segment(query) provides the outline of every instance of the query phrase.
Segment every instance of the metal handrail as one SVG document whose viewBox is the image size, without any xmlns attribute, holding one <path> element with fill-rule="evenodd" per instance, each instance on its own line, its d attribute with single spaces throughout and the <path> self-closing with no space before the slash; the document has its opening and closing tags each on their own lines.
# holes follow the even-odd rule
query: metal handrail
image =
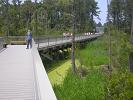
<svg viewBox="0 0 133 100">
<path fill-rule="evenodd" d="M 42 35 L 44 36 L 40 36 L 36 38 L 34 38 L 36 43 L 37 45 L 38 43 L 38 49 L 41 43 L 44 43 L 46 47 L 47 47 L 60 44 L 61 42 L 62 44 L 65 43 L 69 42 L 70 43 L 72 39 L 72 36 L 66 36 L 66 37 L 61 35 L 55 36 L 50 36 L 44 35 L 46 36 Z M 77 42 L 83 40 L 85 40 L 91 37 L 95 38 L 96 37 L 101 36 L 98 34 L 84 35 L 80 34 L 76 34 L 75 37 L 75 41 Z"/>
<path fill-rule="evenodd" d="M 16 41 L 25 40 L 26 38 L 26 36 L 8 36 L 7 39 L 11 41 Z"/>
</svg>

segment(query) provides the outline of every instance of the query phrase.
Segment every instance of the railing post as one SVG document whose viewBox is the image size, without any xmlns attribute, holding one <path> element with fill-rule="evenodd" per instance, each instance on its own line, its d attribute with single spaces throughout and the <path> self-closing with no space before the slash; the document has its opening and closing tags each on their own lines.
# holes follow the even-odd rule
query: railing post
<svg viewBox="0 0 133 100">
<path fill-rule="evenodd" d="M 56 38 L 56 44 L 54 45 L 57 45 L 57 35 Z"/>
<path fill-rule="evenodd" d="M 63 42 L 63 34 L 62 36 L 62 44 Z"/>
<path fill-rule="evenodd" d="M 48 48 L 49 46 L 49 35 L 48 37 Z"/>
<path fill-rule="evenodd" d="M 37 38 L 38 40 L 38 50 L 39 48 L 39 37 Z"/>
</svg>

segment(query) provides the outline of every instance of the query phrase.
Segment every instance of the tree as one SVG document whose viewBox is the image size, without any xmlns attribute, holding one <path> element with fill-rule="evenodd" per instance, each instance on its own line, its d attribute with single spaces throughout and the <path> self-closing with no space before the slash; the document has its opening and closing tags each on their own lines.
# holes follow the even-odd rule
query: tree
<svg viewBox="0 0 133 100">
<path fill-rule="evenodd" d="M 43 0 L 39 2 L 36 3 L 31 0 L 25 0 L 24 3 L 21 3 L 21 0 L 12 0 L 12 2 L 13 3 L 9 4 L 9 0 L 0 0 L 0 12 L 1 10 L 0 17 L 0 22 L 1 20 L 0 27 L 0 31 L 6 33 L 7 35 L 7 33 L 11 35 L 24 35 L 27 29 L 31 29 L 33 30 L 33 34 L 35 34 L 36 26 L 38 27 L 38 34 L 49 34 L 57 33 L 58 30 L 58 34 L 62 34 L 62 32 L 67 31 L 72 32 L 72 28 L 71 28 L 73 23 L 72 18 L 73 17 L 72 10 L 72 4 L 73 6 L 72 0 Z M 91 31 L 95 26 L 95 23 L 93 19 L 94 16 L 98 16 L 99 10 L 98 12 L 97 2 L 94 1 L 96 0 L 76 0 L 75 3 L 75 9 L 77 33 L 82 33 L 87 31 Z M 37 26 L 36 24 L 36 12 L 37 13 Z M 47 30 L 47 32 L 45 31 L 43 30 Z"/>
<path fill-rule="evenodd" d="M 102 27 L 102 25 L 100 21 L 97 25 L 97 27 Z"/>
<path fill-rule="evenodd" d="M 76 69 L 75 60 L 75 40 L 76 26 L 76 14 L 75 9 L 76 11 L 75 7 L 76 9 L 75 5 L 76 7 L 75 2 L 75 0 L 73 2 L 73 29 L 72 42 L 72 59 L 71 57 L 72 61 L 72 64 L 73 72 L 76 73 Z"/>
<path fill-rule="evenodd" d="M 133 1 L 131 0 L 111 0 L 111 2 L 109 6 L 110 6 L 110 10 L 109 15 L 110 13 L 113 24 L 118 28 L 116 29 L 120 29 L 124 31 L 129 33 L 131 29 L 131 26 L 132 22 L 131 24 L 132 20 L 131 22 L 132 18 L 132 13 Z"/>
</svg>

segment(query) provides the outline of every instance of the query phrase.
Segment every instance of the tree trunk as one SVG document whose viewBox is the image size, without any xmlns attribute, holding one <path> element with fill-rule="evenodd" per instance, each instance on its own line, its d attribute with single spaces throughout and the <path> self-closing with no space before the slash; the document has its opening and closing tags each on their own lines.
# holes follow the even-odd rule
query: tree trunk
<svg viewBox="0 0 133 100">
<path fill-rule="evenodd" d="M 110 0 L 107 0 L 108 16 L 107 15 L 108 24 L 107 22 L 108 28 L 108 38 L 109 42 L 108 40 L 109 48 L 109 66 L 108 68 L 111 72 L 112 70 L 112 54 L 111 50 L 112 52 L 111 47 L 111 34 L 110 29 L 111 31 L 110 26 L 110 10 L 109 6 L 110 4 Z"/>
<path fill-rule="evenodd" d="M 129 56 L 129 71 L 133 72 L 133 52 L 131 52 Z"/>
<path fill-rule="evenodd" d="M 129 56 L 129 71 L 133 72 L 133 52 L 131 52 Z M 131 42 L 133 45 L 133 10 L 132 12 L 132 19 L 131 32 Z"/>
<path fill-rule="evenodd" d="M 74 73 L 76 73 L 76 69 L 75 60 L 75 38 L 76 24 L 76 19 L 75 6 L 75 0 L 74 0 L 73 5 L 73 15 L 74 13 L 73 18 L 73 29 L 72 42 L 72 52 L 71 56 L 72 62 L 72 68 Z"/>
<path fill-rule="evenodd" d="M 37 23 L 38 25 L 37 18 L 37 0 L 35 0 L 35 34 L 38 39 L 37 28 L 38 30 Z"/>
<path fill-rule="evenodd" d="M 6 7 L 7 15 L 6 13 L 7 21 L 6 19 L 7 29 L 6 35 L 8 38 L 9 34 L 10 29 L 9 31 L 10 27 L 9 14 L 9 0 L 6 0 Z"/>
<path fill-rule="evenodd" d="M 132 12 L 132 18 L 131 31 L 131 42 L 133 45 L 133 10 Z"/>
</svg>

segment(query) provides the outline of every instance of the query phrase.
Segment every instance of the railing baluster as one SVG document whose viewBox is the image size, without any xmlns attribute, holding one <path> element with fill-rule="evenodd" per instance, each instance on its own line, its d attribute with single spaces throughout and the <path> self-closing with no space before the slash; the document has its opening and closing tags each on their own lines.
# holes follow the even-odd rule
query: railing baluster
<svg viewBox="0 0 133 100">
<path fill-rule="evenodd" d="M 57 35 L 56 37 L 56 46 L 57 44 Z"/>
<path fill-rule="evenodd" d="M 63 38 L 64 36 L 62 34 L 62 44 L 63 42 Z"/>
<path fill-rule="evenodd" d="M 48 37 L 48 48 L 49 46 L 49 35 Z"/>
<path fill-rule="evenodd" d="M 39 48 L 39 37 L 37 38 L 38 40 L 38 50 Z"/>
</svg>

